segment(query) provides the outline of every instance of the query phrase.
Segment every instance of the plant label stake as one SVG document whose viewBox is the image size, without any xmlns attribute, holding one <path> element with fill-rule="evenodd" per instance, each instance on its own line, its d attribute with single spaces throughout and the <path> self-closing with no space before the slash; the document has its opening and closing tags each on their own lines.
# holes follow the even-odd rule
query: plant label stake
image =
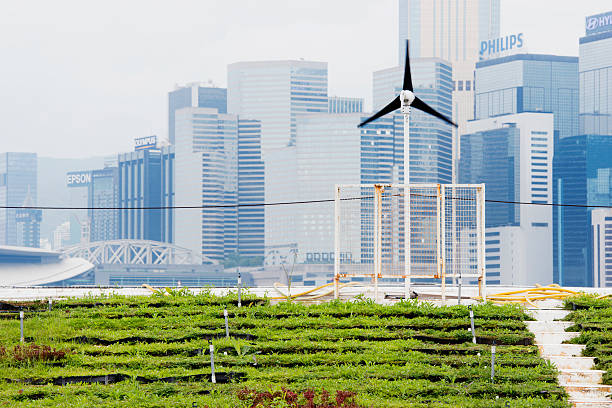
<svg viewBox="0 0 612 408">
<path fill-rule="evenodd" d="M 20 310 L 19 314 L 20 318 L 20 342 L 23 343 L 24 343 L 24 314 L 23 310 Z"/>
<path fill-rule="evenodd" d="M 226 334 L 226 338 L 227 338 L 231 337 L 229 335 L 228 316 L 228 312 L 226 306 L 224 309 L 225 328 Z"/>
<path fill-rule="evenodd" d="M 491 382 L 495 381 L 494 380 L 495 372 L 495 359 L 496 347 L 496 343 L 494 340 L 493 343 L 491 347 Z"/>
<path fill-rule="evenodd" d="M 238 306 L 240 309 L 241 305 L 241 273 L 238 271 Z M 239 268 L 238 269 L 239 271 Z"/>
<path fill-rule="evenodd" d="M 210 361 L 211 365 L 211 379 L 212 383 L 216 383 L 215 371 L 214 364 L 214 345 L 213 345 L 211 340 L 209 340 Z"/>
<path fill-rule="evenodd" d="M 475 345 L 477 343 L 475 334 L 474 319 L 474 314 L 471 304 L 469 307 L 469 312 L 471 323 L 471 330 L 473 337 L 472 341 Z"/>
<path fill-rule="evenodd" d="M 48 311 L 50 312 L 52 309 L 52 300 L 50 297 L 48 300 Z"/>
</svg>

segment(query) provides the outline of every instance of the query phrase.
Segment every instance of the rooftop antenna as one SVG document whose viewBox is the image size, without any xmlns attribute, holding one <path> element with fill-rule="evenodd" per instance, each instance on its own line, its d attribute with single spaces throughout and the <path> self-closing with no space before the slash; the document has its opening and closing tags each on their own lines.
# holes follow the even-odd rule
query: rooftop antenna
<svg viewBox="0 0 612 408">
<path fill-rule="evenodd" d="M 409 161 L 410 155 L 410 118 L 411 106 L 415 108 L 438 118 L 457 128 L 458 126 L 451 120 L 435 110 L 414 94 L 413 85 L 411 75 L 409 55 L 409 40 L 406 40 L 406 47 L 404 73 L 402 90 L 399 95 L 395 98 L 387 105 L 379 111 L 358 125 L 358 127 L 362 127 L 371 122 L 400 108 L 404 118 L 404 185 L 409 187 L 410 175 Z M 406 293 L 410 293 L 410 281 L 408 277 L 410 273 L 410 241 L 408 233 L 404 241 L 406 286 Z M 405 187 L 404 202 L 404 218 L 406 227 L 409 228 L 410 222 L 410 197 L 409 188 Z"/>
</svg>

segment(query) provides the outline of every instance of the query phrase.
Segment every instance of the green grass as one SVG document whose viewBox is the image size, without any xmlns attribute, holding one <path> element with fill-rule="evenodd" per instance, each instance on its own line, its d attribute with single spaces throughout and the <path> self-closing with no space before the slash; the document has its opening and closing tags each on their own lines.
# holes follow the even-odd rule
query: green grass
<svg viewBox="0 0 612 408">
<path fill-rule="evenodd" d="M 480 344 L 472 344 L 468 308 L 463 306 L 438 307 L 413 301 L 384 306 L 365 301 L 339 302 L 308 306 L 286 302 L 272 307 L 265 299 L 246 296 L 243 301 L 248 307 L 237 308 L 235 293 L 221 298 L 207 293 L 191 296 L 183 292 L 173 296 L 133 297 L 116 296 L 68 300 L 54 304 L 53 311 L 47 312 L 43 303 L 27 304 L 25 334 L 28 342 L 72 352 L 59 361 L 15 360 L 9 352 L 0 356 L 0 407 L 193 407 L 251 407 L 250 403 L 239 400 L 238 394 L 244 387 L 262 392 L 288 388 L 299 394 L 310 389 L 320 392 L 353 391 L 358 405 L 368 407 L 493 407 L 531 407 L 568 407 L 567 396 L 556 380 L 556 368 L 541 359 L 523 320 L 530 319 L 521 308 L 514 306 L 479 305 L 474 307 L 476 332 Z M 19 321 L 14 316 L 0 315 L 0 347 L 10 351 L 19 341 Z M 126 380 L 113 384 L 88 384 L 52 385 L 72 376 L 101 376 L 121 373 Z M 215 347 L 215 368 L 218 373 L 238 373 L 243 380 L 218 385 L 210 382 L 209 339 Z M 495 341 L 497 345 L 495 382 L 490 381 L 491 347 L 487 344 Z M 230 339 L 225 338 L 223 308 L 227 304 L 230 317 Z"/>
</svg>

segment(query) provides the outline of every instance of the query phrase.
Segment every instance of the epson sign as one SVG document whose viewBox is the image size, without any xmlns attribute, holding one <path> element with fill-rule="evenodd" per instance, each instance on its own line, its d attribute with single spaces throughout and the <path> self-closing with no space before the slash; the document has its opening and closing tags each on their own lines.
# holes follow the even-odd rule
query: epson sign
<svg viewBox="0 0 612 408">
<path fill-rule="evenodd" d="M 153 135 L 154 136 L 150 136 L 138 138 L 134 139 L 135 143 L 135 150 L 140 150 L 152 148 L 156 148 L 157 144 L 157 136 Z"/>
<path fill-rule="evenodd" d="M 88 186 L 91 182 L 91 172 L 72 172 L 67 174 L 67 187 L 77 187 Z"/>
<path fill-rule="evenodd" d="M 488 40 L 480 42 L 480 59 L 485 59 L 493 57 L 496 57 L 505 52 L 522 48 L 524 45 L 523 32 L 518 34 L 514 34 L 503 37 Z"/>
<path fill-rule="evenodd" d="M 587 17 L 586 18 L 586 35 L 596 34 L 601 32 L 612 31 L 612 12 L 604 13 Z"/>
</svg>

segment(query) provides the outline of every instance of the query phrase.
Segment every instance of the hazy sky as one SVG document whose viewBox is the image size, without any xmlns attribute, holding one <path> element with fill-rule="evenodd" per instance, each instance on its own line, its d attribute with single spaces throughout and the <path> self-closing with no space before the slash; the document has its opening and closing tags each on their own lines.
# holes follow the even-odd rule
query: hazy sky
<svg viewBox="0 0 612 408">
<path fill-rule="evenodd" d="M 153 134 L 167 136 L 167 92 L 177 84 L 210 80 L 217 86 L 226 86 L 226 65 L 240 60 L 293 59 L 301 58 L 329 62 L 329 94 L 365 97 L 369 107 L 372 71 L 397 64 L 397 0 L 237 0 L 162 1 L 120 0 L 3 1 L 0 16 L 0 151 L 36 151 L 40 156 L 77 157 L 112 154 L 132 150 L 133 138 Z M 528 52 L 573 55 L 578 54 L 578 37 L 584 35 L 584 16 L 612 10 L 610 0 L 502 0 L 502 34 L 524 32 Z"/>
</svg>

